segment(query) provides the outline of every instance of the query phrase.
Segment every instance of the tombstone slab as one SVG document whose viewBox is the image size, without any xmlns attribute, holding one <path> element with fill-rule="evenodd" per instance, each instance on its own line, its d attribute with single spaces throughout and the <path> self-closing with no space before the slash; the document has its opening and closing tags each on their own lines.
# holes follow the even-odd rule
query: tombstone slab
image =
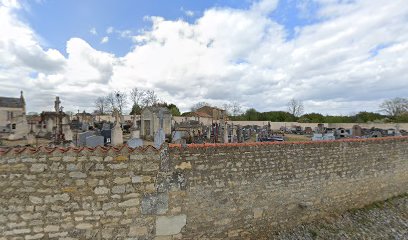
<svg viewBox="0 0 408 240">
<path fill-rule="evenodd" d="M 178 131 L 174 131 L 172 135 L 172 142 L 174 143 L 182 138 L 182 132 Z"/>
<path fill-rule="evenodd" d="M 104 146 L 104 137 L 102 136 L 90 136 L 86 138 L 86 145 L 87 147 L 91 147 Z"/>
<path fill-rule="evenodd" d="M 86 138 L 89 137 L 93 135 L 93 132 L 89 131 L 81 133 L 78 133 L 77 140 L 78 141 L 77 144 L 79 146 L 85 146 L 86 144 Z"/>
<path fill-rule="evenodd" d="M 127 145 L 132 148 L 134 148 L 138 147 L 143 146 L 143 140 L 139 138 L 134 138 L 130 139 L 128 142 L 127 140 Z"/>
</svg>

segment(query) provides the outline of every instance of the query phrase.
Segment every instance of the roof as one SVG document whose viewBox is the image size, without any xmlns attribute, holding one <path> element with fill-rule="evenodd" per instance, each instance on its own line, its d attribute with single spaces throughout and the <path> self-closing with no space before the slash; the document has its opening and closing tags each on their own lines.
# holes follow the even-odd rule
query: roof
<svg viewBox="0 0 408 240">
<path fill-rule="evenodd" d="M 15 108 L 24 108 L 24 101 L 20 98 L 1 97 L 0 97 L 0 107 Z"/>
<path fill-rule="evenodd" d="M 185 116 L 190 117 L 199 117 L 212 118 L 212 115 L 209 114 L 205 112 L 201 112 L 199 111 L 197 112 L 191 112 L 186 114 Z"/>
</svg>

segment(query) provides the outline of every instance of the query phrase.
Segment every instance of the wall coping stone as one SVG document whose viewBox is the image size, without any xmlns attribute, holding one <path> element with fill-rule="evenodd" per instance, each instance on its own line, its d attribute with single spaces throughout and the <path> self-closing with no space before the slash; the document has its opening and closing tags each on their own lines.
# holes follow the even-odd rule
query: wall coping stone
<svg viewBox="0 0 408 240">
<path fill-rule="evenodd" d="M 34 155 L 38 153 L 43 153 L 55 156 L 61 156 L 70 154 L 81 155 L 100 153 L 100 155 L 117 154 L 126 154 L 143 153 L 147 151 L 160 152 L 163 148 L 177 149 L 181 150 L 185 148 L 194 149 L 216 148 L 233 147 L 249 147 L 253 146 L 255 147 L 279 145 L 298 145 L 319 144 L 338 143 L 361 142 L 386 141 L 403 140 L 408 139 L 408 136 L 401 136 L 397 137 L 366 138 L 359 138 L 336 140 L 305 141 L 291 142 L 262 142 L 240 143 L 217 143 L 189 144 L 185 146 L 179 144 L 163 144 L 159 149 L 151 145 L 132 148 L 125 144 L 118 147 L 109 146 L 111 147 L 98 146 L 94 148 L 88 147 L 69 147 L 65 148 L 59 147 L 47 147 L 43 146 L 35 147 L 18 147 L 0 148 L 0 157 L 8 155 Z"/>
</svg>

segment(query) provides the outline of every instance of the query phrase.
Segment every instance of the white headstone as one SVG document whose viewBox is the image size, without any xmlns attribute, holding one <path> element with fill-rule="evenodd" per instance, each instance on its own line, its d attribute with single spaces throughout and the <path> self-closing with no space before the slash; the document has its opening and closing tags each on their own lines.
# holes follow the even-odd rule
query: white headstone
<svg viewBox="0 0 408 240">
<path fill-rule="evenodd" d="M 72 141 L 73 139 L 73 135 L 72 130 L 71 130 L 69 125 L 63 125 L 63 131 L 64 137 L 66 141 Z"/>
<path fill-rule="evenodd" d="M 119 123 L 119 121 L 118 121 L 113 128 L 111 134 L 112 132 L 111 141 L 112 145 L 115 146 L 123 144 L 123 133 Z"/>
</svg>

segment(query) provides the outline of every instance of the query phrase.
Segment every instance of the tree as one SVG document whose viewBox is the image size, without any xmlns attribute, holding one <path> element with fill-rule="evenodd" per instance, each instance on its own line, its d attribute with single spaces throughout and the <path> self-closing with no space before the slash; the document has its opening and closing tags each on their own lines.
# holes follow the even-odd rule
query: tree
<svg viewBox="0 0 408 240">
<path fill-rule="evenodd" d="M 137 104 L 133 104 L 132 109 L 130 113 L 130 115 L 136 115 L 134 114 L 139 115 L 140 115 L 142 111 L 142 108 Z"/>
<path fill-rule="evenodd" d="M 142 108 L 152 106 L 154 106 L 158 104 L 159 100 L 156 94 L 153 90 L 149 90 L 145 91 L 143 96 L 141 100 L 142 106 Z"/>
<path fill-rule="evenodd" d="M 261 114 L 254 109 L 255 108 L 251 108 L 249 109 L 245 112 L 245 114 L 246 120 L 253 121 L 258 121 L 259 119 L 259 115 Z"/>
<path fill-rule="evenodd" d="M 98 114 L 105 115 L 108 110 L 108 104 L 109 104 L 106 97 L 98 97 L 95 101 L 95 108 L 96 108 L 95 112 Z"/>
<path fill-rule="evenodd" d="M 170 111 L 173 116 L 180 116 L 181 114 L 179 108 L 174 104 L 169 104 L 167 107 Z"/>
<path fill-rule="evenodd" d="M 288 103 L 288 112 L 293 115 L 297 117 L 299 117 L 303 114 L 304 110 L 303 102 L 299 100 L 294 99 L 292 98 Z"/>
<path fill-rule="evenodd" d="M 240 104 L 236 101 L 233 101 L 230 105 L 230 112 L 232 116 L 237 116 L 241 114 L 242 112 L 242 108 Z"/>
<path fill-rule="evenodd" d="M 123 109 L 126 107 L 127 103 L 127 96 L 126 92 L 122 92 L 118 90 L 114 92 L 115 105 L 117 108 L 120 114 L 123 114 Z"/>
<path fill-rule="evenodd" d="M 355 120 L 355 122 L 360 122 L 365 123 L 370 121 L 372 122 L 376 120 L 380 120 L 386 117 L 378 113 L 370 112 L 362 111 L 364 112 L 360 112 L 354 116 Z"/>
<path fill-rule="evenodd" d="M 322 114 L 316 113 L 308 113 L 310 114 L 305 114 L 300 117 L 298 121 L 298 122 L 303 123 L 323 123 L 325 120 L 324 116 Z"/>
<path fill-rule="evenodd" d="M 191 107 L 191 112 L 194 112 L 198 109 L 205 106 L 211 106 L 209 103 L 205 102 L 199 102 L 195 104 Z"/>
<path fill-rule="evenodd" d="M 386 100 L 381 104 L 380 105 L 381 111 L 385 113 L 389 116 L 393 118 L 405 113 L 408 112 L 408 99 L 406 98 L 400 98 L 398 97 L 390 100 Z"/>
<path fill-rule="evenodd" d="M 115 97 L 113 92 L 109 93 L 105 98 L 106 104 L 106 110 L 107 108 L 106 112 L 111 113 L 112 113 L 115 108 L 116 108 L 116 104 Z"/>
<path fill-rule="evenodd" d="M 145 95 L 145 91 L 137 88 L 132 88 L 130 92 L 130 97 L 133 106 L 136 105 L 141 106 L 142 102 L 143 99 Z"/>
<path fill-rule="evenodd" d="M 408 112 L 406 112 L 396 117 L 396 122 L 401 123 L 408 123 Z"/>
</svg>

